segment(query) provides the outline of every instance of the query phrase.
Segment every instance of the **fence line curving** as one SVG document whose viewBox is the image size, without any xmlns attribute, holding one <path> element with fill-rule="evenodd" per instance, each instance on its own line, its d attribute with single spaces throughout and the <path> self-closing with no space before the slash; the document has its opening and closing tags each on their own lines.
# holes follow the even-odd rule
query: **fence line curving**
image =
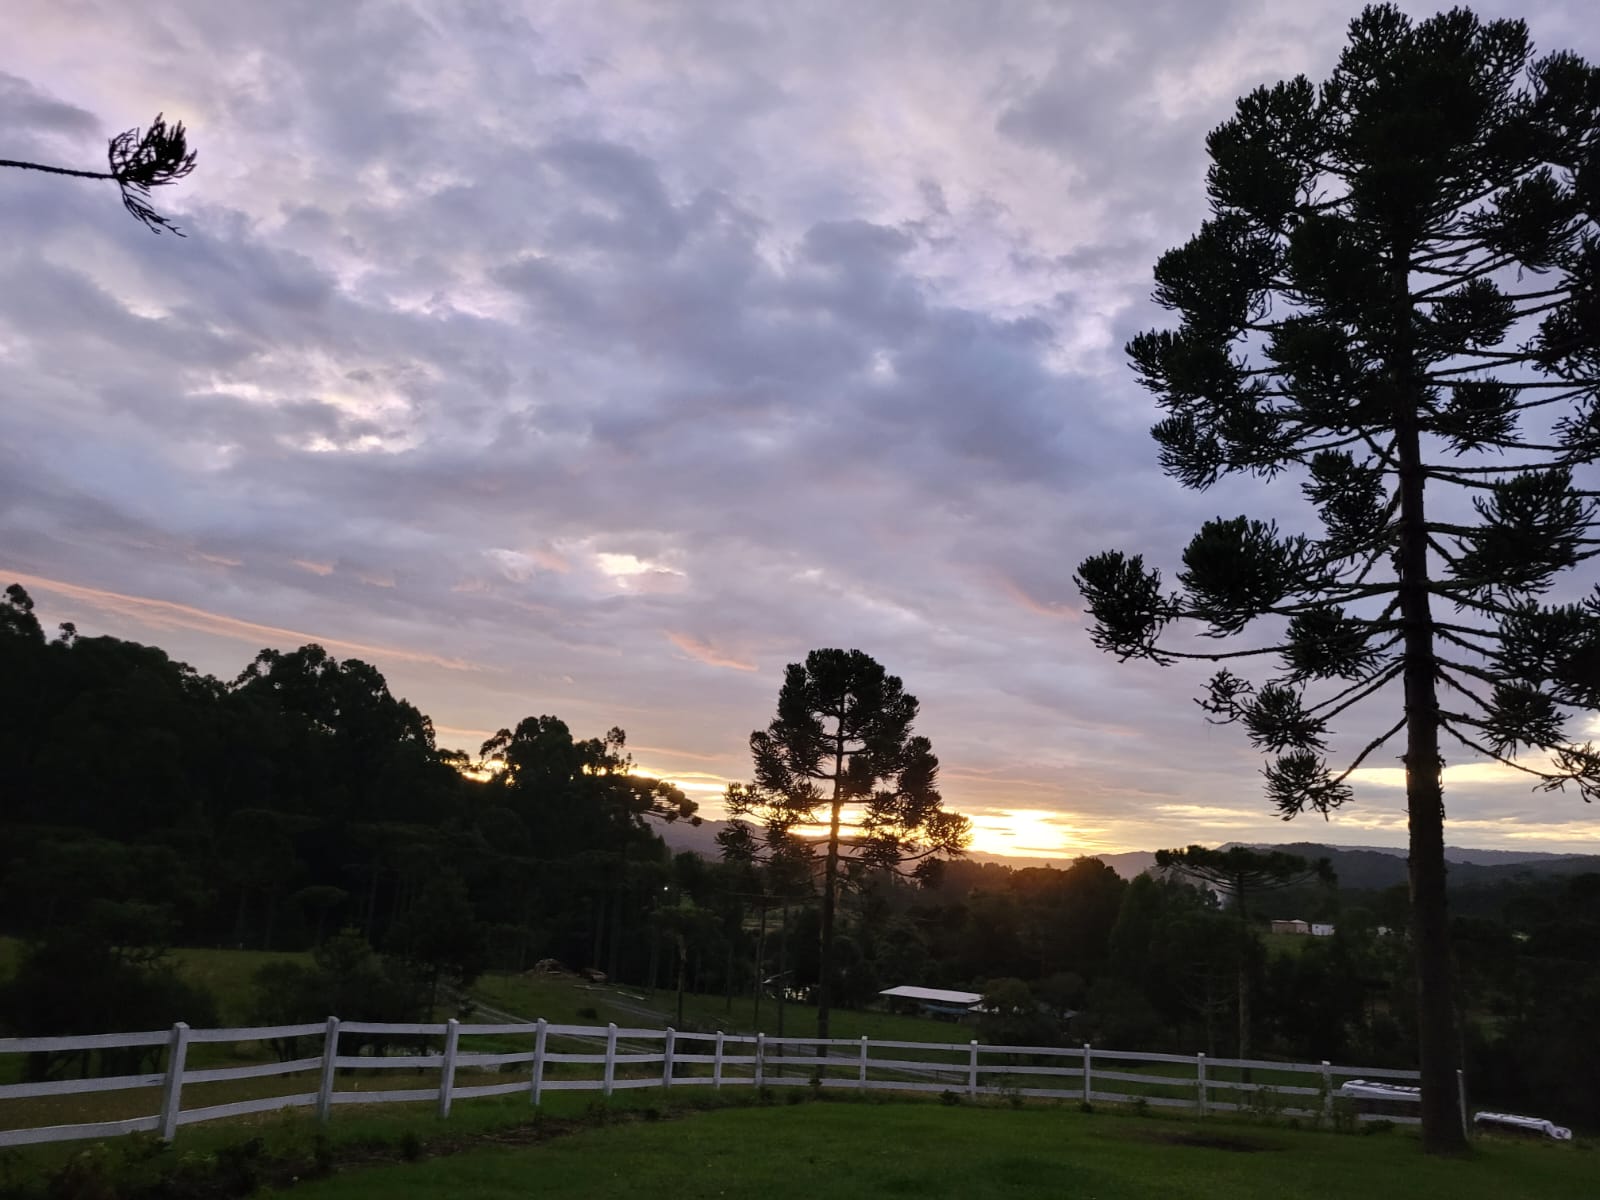
<svg viewBox="0 0 1600 1200">
<path fill-rule="evenodd" d="M 537 1022 L 505 1024 L 343 1022 L 331 1016 L 325 1022 L 258 1028 L 192 1029 L 182 1023 L 162 1031 L 58 1037 L 0 1039 L 0 1055 L 164 1047 L 165 1067 L 145 1073 L 0 1085 L 0 1101 L 159 1087 L 158 1112 L 129 1119 L 0 1129 L 0 1148 L 148 1132 L 170 1141 L 181 1125 L 290 1108 L 313 1108 L 324 1122 L 338 1105 L 431 1102 L 445 1119 L 456 1100 L 523 1093 L 535 1107 L 552 1091 L 615 1091 L 656 1087 L 792 1086 L 1055 1099 L 1185 1108 L 1203 1116 L 1216 1112 L 1253 1111 L 1331 1119 L 1341 1084 L 1366 1080 L 1419 1080 L 1415 1070 L 1278 1062 L 1103 1049 L 1095 1046 L 1044 1047 L 872 1039 L 779 1037 Z M 193 1069 L 186 1066 L 192 1045 L 294 1040 L 320 1037 L 322 1053 L 279 1062 Z M 315 1089 L 184 1108 L 186 1086 L 300 1074 L 315 1075 Z M 371 1091 L 337 1088 L 339 1070 L 437 1071 L 435 1085 Z M 518 1050 L 478 1052 L 464 1044 L 486 1037 L 523 1044 Z M 379 1054 L 341 1053 L 341 1039 L 355 1035 Z M 1409 1112 L 1389 1111 L 1382 1119 L 1416 1124 Z M 386 1043 L 419 1053 L 383 1054 Z"/>
</svg>

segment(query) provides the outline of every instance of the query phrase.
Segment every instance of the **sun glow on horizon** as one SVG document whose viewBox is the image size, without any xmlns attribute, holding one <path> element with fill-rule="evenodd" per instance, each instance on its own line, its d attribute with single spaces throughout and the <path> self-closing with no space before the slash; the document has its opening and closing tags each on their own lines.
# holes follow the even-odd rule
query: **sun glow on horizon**
<svg viewBox="0 0 1600 1200">
<path fill-rule="evenodd" d="M 981 853 L 1024 858 L 1059 859 L 1091 854 L 1101 848 L 1099 836 L 1105 832 L 1102 828 L 1078 825 L 1069 815 L 1048 810 L 1002 808 L 969 814 L 973 828 L 971 850 Z"/>
<path fill-rule="evenodd" d="M 731 781 L 722 776 L 707 772 L 670 772 L 633 764 L 629 769 L 632 774 L 669 783 L 687 793 L 699 793 L 707 795 L 723 795 Z"/>
</svg>

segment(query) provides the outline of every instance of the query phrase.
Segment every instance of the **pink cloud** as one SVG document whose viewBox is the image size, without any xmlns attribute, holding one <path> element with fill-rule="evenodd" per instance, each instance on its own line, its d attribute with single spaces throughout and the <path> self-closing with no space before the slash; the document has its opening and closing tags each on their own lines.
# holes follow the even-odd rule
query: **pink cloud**
<svg viewBox="0 0 1600 1200">
<path fill-rule="evenodd" d="M 3 576 L 33 591 L 64 596 L 103 611 L 126 617 L 153 629 L 186 629 L 260 645 L 264 643 L 293 644 L 317 643 L 346 654 L 353 653 L 378 661 L 397 660 L 434 665 L 452 670 L 471 671 L 482 669 L 469 661 L 444 657 L 417 650 L 352 641 L 319 633 L 299 631 L 236 618 L 171 601 L 129 595 L 35 576 L 14 571 L 2 571 Z"/>
<path fill-rule="evenodd" d="M 754 663 L 733 657 L 719 650 L 709 643 L 688 634 L 670 631 L 665 631 L 665 635 L 670 642 L 688 656 L 707 665 L 743 671 L 754 671 L 758 668 Z"/>
</svg>

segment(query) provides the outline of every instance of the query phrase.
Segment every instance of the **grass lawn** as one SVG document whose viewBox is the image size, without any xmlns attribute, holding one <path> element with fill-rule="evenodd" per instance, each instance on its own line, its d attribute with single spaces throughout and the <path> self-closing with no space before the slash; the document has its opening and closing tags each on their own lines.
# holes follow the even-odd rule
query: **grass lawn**
<svg viewBox="0 0 1600 1200">
<path fill-rule="evenodd" d="M 170 957 L 185 980 L 205 987 L 216 999 L 220 1017 L 226 1026 L 248 1025 L 252 977 L 259 967 L 268 962 L 282 960 L 309 962 L 309 954 L 296 952 L 192 948 L 177 948 L 170 951 Z M 20 956 L 22 942 L 14 938 L 0 937 L 0 979 L 4 979 L 12 973 Z"/>
<path fill-rule="evenodd" d="M 219 1015 L 225 1026 L 239 1027 L 251 1024 L 249 1016 L 253 975 L 260 967 L 269 962 L 285 960 L 309 964 L 311 955 L 301 952 L 212 949 L 204 948 L 176 948 L 169 953 L 180 975 L 189 982 L 205 987 L 216 999 Z"/>
<path fill-rule="evenodd" d="M 1297 957 L 1304 953 L 1305 949 L 1316 940 L 1309 934 L 1275 933 L 1268 931 L 1260 935 L 1268 953 L 1288 957 Z"/>
<path fill-rule="evenodd" d="M 466 1100 L 456 1104 L 448 1121 L 440 1122 L 433 1102 L 340 1105 L 328 1127 L 320 1126 L 308 1108 L 260 1113 L 180 1128 L 172 1147 L 177 1154 L 204 1156 L 256 1136 L 273 1152 L 306 1145 L 320 1134 L 332 1148 L 392 1144 L 410 1134 L 426 1144 L 435 1139 L 458 1139 L 519 1128 L 546 1117 L 573 1118 L 594 1107 L 601 1098 L 596 1094 L 573 1092 L 547 1094 L 540 1109 L 532 1109 L 525 1095 Z M 0 1183 L 9 1169 L 14 1176 L 39 1178 L 79 1154 L 103 1152 L 113 1157 L 130 1149 L 135 1138 L 119 1137 L 101 1140 L 37 1144 L 0 1151 Z M 353 1080 L 340 1076 L 339 1090 L 422 1087 L 437 1083 L 437 1073 L 425 1076 L 395 1071 L 378 1081 L 365 1074 Z M 275 1084 L 270 1079 L 207 1085 L 211 1089 L 235 1089 L 229 1094 L 214 1090 L 204 1103 L 219 1103 L 228 1099 L 305 1090 L 294 1086 L 246 1089 L 248 1084 Z M 606 1107 L 613 1111 L 663 1104 L 663 1098 L 655 1092 L 633 1091 L 615 1094 Z M 155 1100 L 124 1112 L 106 1111 L 104 1119 L 156 1110 Z M 69 1113 L 68 1121 L 101 1119 L 102 1113 Z M 185 1088 L 185 1109 L 198 1106 L 188 1102 L 189 1088 Z"/>
<path fill-rule="evenodd" d="M 602 1024 L 611 1021 L 623 1026 L 659 1028 L 676 1020 L 676 992 L 662 988 L 649 995 L 644 989 L 625 986 L 585 984 L 570 975 L 486 974 L 473 986 L 472 993 L 497 1007 L 530 1019 L 544 1018 L 556 1023 Z M 977 1035 L 973 1026 L 923 1017 L 836 1009 L 832 1015 L 831 1036 L 965 1044 Z M 731 1033 L 757 1033 L 754 1000 L 749 996 L 735 997 L 731 1007 L 722 995 L 686 994 L 684 1030 L 724 1030 Z M 800 1038 L 816 1035 L 816 1007 L 790 1002 L 784 1008 L 784 1034 Z M 777 1003 L 768 997 L 761 1005 L 759 1030 L 773 1036 L 777 1031 Z M 594 1008 L 599 1017 L 578 1016 L 579 1008 Z"/>
<path fill-rule="evenodd" d="M 632 1123 L 592 1129 L 532 1147 L 482 1149 L 410 1164 L 353 1170 L 293 1189 L 297 1200 L 470 1198 L 596 1196 L 634 1191 L 660 1197 L 757 1197 L 766 1200 L 894 1196 L 979 1198 L 1033 1196 L 1180 1200 L 1448 1196 L 1453 1200 L 1590 1200 L 1600 1189 L 1600 1161 L 1591 1149 L 1498 1143 L 1485 1146 L 1468 1162 L 1423 1159 L 1413 1138 L 1397 1133 L 1353 1136 L 1081 1113 L 1067 1107 L 1019 1110 L 907 1103 L 809 1103 L 700 1113 L 681 1120 Z"/>
</svg>

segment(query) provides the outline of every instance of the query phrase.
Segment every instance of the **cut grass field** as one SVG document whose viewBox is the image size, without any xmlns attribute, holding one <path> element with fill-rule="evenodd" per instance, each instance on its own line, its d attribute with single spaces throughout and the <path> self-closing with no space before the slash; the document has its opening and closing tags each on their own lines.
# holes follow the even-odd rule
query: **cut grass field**
<svg viewBox="0 0 1600 1200">
<path fill-rule="evenodd" d="M 1592 1151 L 1556 1146 L 1491 1143 L 1463 1162 L 1424 1159 L 1414 1139 L 1397 1133 L 1361 1137 L 1080 1112 L 1068 1107 L 1012 1109 L 895 1102 L 891 1103 L 812 1103 L 714 1111 L 679 1119 L 609 1125 L 532 1146 L 504 1145 L 413 1163 L 354 1170 L 294 1189 L 297 1200 L 376 1200 L 402 1194 L 410 1200 L 615 1195 L 631 1189 L 662 1197 L 876 1197 L 901 1195 L 979 1200 L 986 1197 L 1057 1196 L 1199 1200 L 1302 1197 L 1320 1200 L 1448 1195 L 1455 1200 L 1592 1200 L 1600 1183 L 1600 1162 Z"/>
<path fill-rule="evenodd" d="M 675 1017 L 676 994 L 659 990 L 651 998 L 634 988 L 587 984 L 571 975 L 529 975 L 486 975 L 473 990 L 475 996 L 495 1007 L 533 1020 L 541 1016 L 555 1023 L 662 1027 Z M 181 976 L 208 989 L 216 997 L 220 1019 L 229 1026 L 248 1026 L 252 977 L 263 963 L 282 959 L 305 960 L 306 954 L 181 947 L 170 952 Z M 159 1088 L 146 1088 L 0 1101 L 0 1129 L 123 1119 L 153 1113 L 159 1106 Z M 967 1027 L 928 1019 L 880 1013 L 839 1012 L 835 1018 L 838 1036 L 964 1042 L 973 1035 Z M 186 1085 L 183 1096 L 184 1109 L 315 1090 L 315 1072 L 289 1076 Z M 685 1027 L 754 1033 L 752 999 L 737 999 L 730 1014 L 723 997 L 696 995 L 685 997 Z M 197 1044 L 190 1049 L 190 1069 L 241 1065 L 272 1060 L 269 1048 L 259 1043 Z M 363 1071 L 352 1077 L 342 1072 L 336 1086 L 344 1091 L 435 1087 L 438 1071 Z M 815 1032 L 815 1008 L 791 1004 L 786 1006 L 786 1032 L 795 1037 Z M 471 1050 L 483 1052 L 528 1050 L 527 1039 L 487 1037 L 472 1040 Z M 14 939 L 0 939 L 0 978 L 9 973 L 20 947 Z M 0 1056 L 0 1083 L 17 1081 L 23 1064 L 20 1056 Z M 772 1032 L 776 1005 L 769 999 L 762 1007 L 763 1025 Z M 580 1073 L 556 1067 L 548 1071 L 551 1079 Z M 595 1047 L 552 1043 L 551 1049 L 591 1050 Z M 496 1019 L 480 1011 L 475 1020 Z M 482 1082 L 464 1075 L 461 1083 Z M 315 1046 L 301 1052 L 316 1054 Z"/>
<path fill-rule="evenodd" d="M 256 971 L 266 963 L 286 960 L 304 964 L 311 962 L 309 953 L 198 948 L 178 948 L 170 952 L 180 976 L 189 982 L 206 988 L 216 1000 L 219 1017 L 226 1026 L 250 1025 L 253 978 Z"/>
<path fill-rule="evenodd" d="M 471 993 L 492 1005 L 524 1017 L 562 1023 L 614 1022 L 620 1025 L 667 1025 L 676 1021 L 676 993 L 662 988 L 652 993 L 626 986 L 584 984 L 569 975 L 487 974 L 476 982 Z M 971 1025 L 881 1012 L 834 1010 L 830 1037 L 966 1043 L 976 1035 Z M 748 996 L 735 997 L 731 1006 L 721 995 L 685 994 L 683 1029 L 722 1030 L 732 1033 L 758 1032 L 754 1000 Z M 787 1036 L 807 1037 L 816 1035 L 816 1007 L 790 1002 L 784 1008 L 784 1031 Z M 769 997 L 761 1004 L 759 1030 L 771 1036 L 777 1033 L 777 1003 Z M 585 1007 L 595 1009 L 598 1018 L 577 1015 Z"/>
<path fill-rule="evenodd" d="M 589 984 L 569 975 L 526 974 L 485 975 L 472 991 L 481 1006 L 474 1019 L 494 1022 L 490 1008 L 530 1019 L 542 1016 L 554 1023 L 660 1027 L 676 1021 L 676 993 L 660 989 L 652 995 L 626 986 Z M 835 1011 L 834 1036 L 950 1044 L 953 1051 L 902 1049 L 876 1051 L 873 1056 L 949 1063 L 953 1072 L 938 1077 L 958 1088 L 965 1082 L 964 1047 L 976 1032 L 967 1024 L 880 1012 Z M 0 1101 L 0 1129 L 118 1119 L 154 1113 L 159 1089 L 146 1089 Z M 180 949 L 172 952 L 182 976 L 214 992 L 223 1022 L 232 1025 L 248 1024 L 251 976 L 265 962 L 304 955 L 216 949 Z M 314 1072 L 292 1076 L 187 1085 L 183 1097 L 184 1109 L 315 1089 Z M 1192 1068 L 1179 1064 L 1141 1064 L 1100 1060 L 1099 1068 L 1149 1076 L 1149 1084 L 1127 1080 L 1098 1084 L 1096 1090 L 1179 1100 L 1192 1099 Z M 757 1030 L 753 999 L 739 996 L 730 1007 L 723 996 L 686 995 L 683 1028 L 748 1033 Z M 269 1061 L 269 1048 L 259 1043 L 194 1045 L 188 1062 L 192 1069 Z M 365 1071 L 338 1079 L 339 1090 L 424 1088 L 436 1085 L 437 1071 Z M 1077 1079 L 988 1074 L 984 1083 L 1004 1087 L 1077 1089 Z M 788 1036 L 808 1037 L 815 1032 L 815 1008 L 789 1003 L 784 1014 Z M 528 1050 L 527 1037 L 491 1036 L 471 1039 L 471 1050 L 483 1052 Z M 1257 1073 L 1256 1082 L 1277 1085 L 1314 1083 L 1304 1076 Z M 19 1056 L 7 1056 L 0 1060 L 0 1083 L 14 1080 L 23 1065 Z M 760 1010 L 762 1031 L 776 1033 L 776 1004 L 767 999 Z M 597 1073 L 597 1069 L 553 1067 L 550 1079 Z M 857 1068 L 850 1062 L 824 1068 L 829 1077 L 853 1077 Z M 772 1065 L 768 1075 L 807 1074 L 809 1066 Z M 15 957 L 16 943 L 0 940 L 0 960 Z M 594 1050 L 593 1045 L 551 1043 L 551 1050 Z M 1238 1072 L 1212 1067 L 1212 1080 L 1233 1078 Z M 892 1071 L 882 1077 L 915 1080 L 927 1077 Z M 683 1066 L 679 1074 L 709 1074 L 709 1068 Z M 655 1068 L 622 1069 L 621 1074 L 647 1074 Z M 462 1084 L 487 1081 L 463 1076 Z M 1050 1060 L 1074 1067 L 1074 1060 Z"/>
<path fill-rule="evenodd" d="M 720 1110 L 676 1119 L 612 1124 L 529 1145 L 527 1101 L 520 1097 L 462 1102 L 446 1124 L 426 1104 L 341 1107 L 327 1133 L 333 1147 L 395 1142 L 405 1135 L 438 1149 L 488 1137 L 491 1143 L 415 1163 L 346 1169 L 334 1178 L 296 1188 L 295 1194 L 331 1200 L 402 1193 L 409 1197 L 585 1196 L 635 1185 L 660 1196 L 873 1196 L 903 1194 L 973 1197 L 1073 1194 L 1103 1197 L 1373 1197 L 1450 1194 L 1452 1200 L 1590 1197 L 1600 1195 L 1600 1161 L 1586 1149 L 1490 1143 L 1469 1162 L 1428 1162 L 1405 1133 L 1361 1137 L 1308 1133 L 1236 1123 L 1078 1113 L 1072 1104 L 1021 1108 L 900 1102 L 782 1103 L 791 1089 L 777 1089 L 777 1106 Z M 561 1023 L 659 1027 L 675 1018 L 675 994 L 583 984 L 569 976 L 485 976 L 474 993 L 495 1008 Z M 153 1091 L 54 1097 L 0 1105 L 0 1127 L 103 1119 L 155 1110 Z M 180 971 L 217 992 L 224 1021 L 245 1021 L 250 976 L 263 961 L 288 955 L 212 950 L 176 950 Z M 881 1013 L 836 1012 L 835 1036 L 964 1044 L 974 1033 L 967 1025 Z M 176 1151 L 203 1155 L 252 1135 L 310 1138 L 311 1120 L 303 1113 L 237 1119 L 183 1129 Z M 691 995 L 685 999 L 685 1027 L 748 1033 L 756 1028 L 751 1000 Z M 303 1076 L 187 1086 L 184 1107 L 314 1087 Z M 437 1072 L 341 1073 L 340 1090 L 432 1086 Z M 600 1104 L 594 1094 L 556 1093 L 546 1098 L 546 1117 L 578 1117 Z M 83 1149 L 66 1144 L 26 1148 L 17 1165 L 37 1172 Z M 657 1110 L 667 1098 L 652 1089 L 619 1094 L 605 1105 L 606 1111 Z M 815 1010 L 790 1004 L 785 1013 L 786 1033 L 802 1037 L 815 1032 Z M 203 1047 L 219 1064 L 265 1057 L 264 1046 Z M 760 1016 L 765 1032 L 775 1032 L 775 1005 L 765 1002 Z M 1153 1064 L 1152 1077 L 1183 1073 L 1181 1065 Z M 1140 1084 L 1124 1083 L 1117 1090 L 1146 1091 Z M 0 961 L 15 949 L 0 943 Z"/>
</svg>

